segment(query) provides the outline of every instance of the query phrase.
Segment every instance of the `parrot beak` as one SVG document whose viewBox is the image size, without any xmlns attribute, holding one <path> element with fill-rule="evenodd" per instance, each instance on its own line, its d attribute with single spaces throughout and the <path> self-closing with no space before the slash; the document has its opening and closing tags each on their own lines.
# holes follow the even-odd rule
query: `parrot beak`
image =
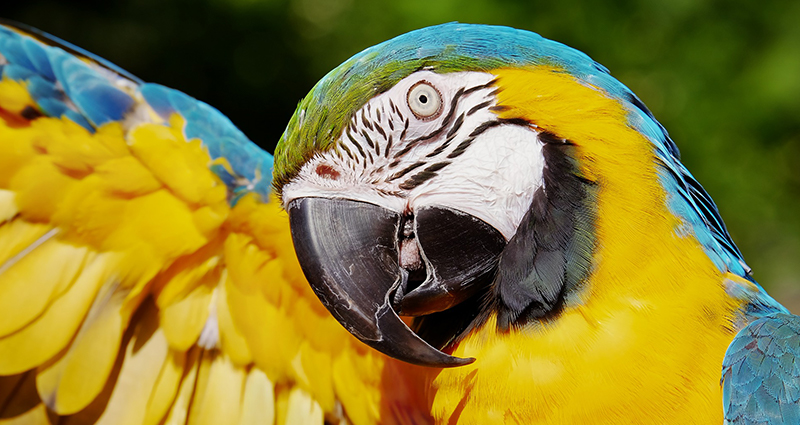
<svg viewBox="0 0 800 425">
<path fill-rule="evenodd" d="M 437 367 L 453 367 L 471 363 L 475 359 L 454 357 L 437 350 L 417 335 L 401 320 L 392 306 L 392 301 L 407 280 L 408 273 L 399 266 L 398 241 L 402 219 L 400 214 L 369 203 L 340 199 L 306 197 L 292 200 L 287 206 L 295 250 L 305 275 L 316 294 L 331 313 L 348 331 L 368 345 L 390 356 L 413 364 Z"/>
<path fill-rule="evenodd" d="M 473 216 L 457 210 L 443 207 L 425 207 L 418 210 L 414 219 L 415 236 L 424 261 L 427 272 L 427 279 L 415 288 L 405 287 L 400 307 L 400 314 L 415 316 L 423 316 L 449 309 L 474 295 L 493 279 L 486 279 L 487 275 L 493 276 L 500 256 L 506 244 L 505 240 L 501 233 L 487 223 Z"/>
</svg>

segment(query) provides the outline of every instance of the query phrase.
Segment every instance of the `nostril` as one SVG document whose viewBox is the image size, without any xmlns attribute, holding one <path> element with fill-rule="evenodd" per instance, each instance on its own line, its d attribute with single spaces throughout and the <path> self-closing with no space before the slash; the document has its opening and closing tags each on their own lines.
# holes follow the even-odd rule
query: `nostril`
<svg viewBox="0 0 800 425">
<path fill-rule="evenodd" d="M 409 292 L 415 289 L 425 281 L 427 277 L 427 271 L 421 255 L 420 248 L 414 229 L 414 218 L 413 214 L 407 214 L 403 219 L 398 245 L 399 263 L 400 267 L 408 272 L 407 279 L 403 289 L 404 294 Z"/>
<path fill-rule="evenodd" d="M 399 252 L 400 258 L 399 265 L 410 272 L 418 270 L 424 267 L 420 257 L 419 246 L 415 238 L 401 240 Z"/>
</svg>

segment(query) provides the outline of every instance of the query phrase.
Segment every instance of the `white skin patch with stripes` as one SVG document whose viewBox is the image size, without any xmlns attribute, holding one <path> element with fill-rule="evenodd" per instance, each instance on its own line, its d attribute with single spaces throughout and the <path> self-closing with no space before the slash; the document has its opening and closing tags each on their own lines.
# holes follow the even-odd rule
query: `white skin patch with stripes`
<svg viewBox="0 0 800 425">
<path fill-rule="evenodd" d="M 530 205 L 535 191 L 543 185 L 542 172 L 545 165 L 537 130 L 527 123 L 500 120 L 491 107 L 497 107 L 495 75 L 481 72 L 460 72 L 443 74 L 422 70 L 410 75 L 385 92 L 376 96 L 356 112 L 340 136 L 335 148 L 318 154 L 305 163 L 296 177 L 282 188 L 284 205 L 299 197 L 323 197 L 349 199 L 372 203 L 403 214 L 411 213 L 424 206 L 442 206 L 462 211 L 485 221 L 510 239 Z M 409 95 L 420 97 L 425 102 L 438 95 L 441 104 L 435 113 L 415 105 Z M 423 117 L 414 111 L 424 111 Z"/>
</svg>

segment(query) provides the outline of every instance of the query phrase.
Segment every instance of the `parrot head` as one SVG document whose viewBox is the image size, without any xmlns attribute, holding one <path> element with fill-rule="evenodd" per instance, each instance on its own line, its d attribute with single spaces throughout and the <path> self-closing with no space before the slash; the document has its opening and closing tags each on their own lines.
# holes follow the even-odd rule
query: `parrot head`
<svg viewBox="0 0 800 425">
<path fill-rule="evenodd" d="M 643 104 L 601 66 L 582 53 L 529 32 L 511 28 L 451 23 L 410 32 L 359 53 L 326 75 L 299 105 L 276 149 L 274 184 L 288 213 L 297 256 L 306 276 L 321 301 L 348 331 L 370 346 L 390 356 L 415 364 L 443 367 L 463 365 L 474 360 L 446 355 L 447 348 L 495 314 L 499 330 L 506 331 L 534 320 L 547 320 L 563 309 L 582 300 L 597 244 L 595 225 L 599 193 L 605 188 L 604 175 L 593 168 L 596 163 L 630 162 L 652 168 L 654 156 L 669 167 L 677 167 L 677 149 Z M 630 168 L 630 185 L 653 185 L 657 177 Z"/>
</svg>

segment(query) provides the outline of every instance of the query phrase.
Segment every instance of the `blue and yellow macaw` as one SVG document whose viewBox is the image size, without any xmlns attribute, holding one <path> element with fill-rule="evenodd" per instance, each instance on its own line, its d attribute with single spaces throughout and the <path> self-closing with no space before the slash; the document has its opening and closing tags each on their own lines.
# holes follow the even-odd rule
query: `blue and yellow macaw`
<svg viewBox="0 0 800 425">
<path fill-rule="evenodd" d="M 325 76 L 297 108 L 273 157 L 256 147 L 217 110 L 180 92 L 142 81 L 100 58 L 35 30 L 6 23 L 0 31 L 0 423 L 217 424 L 318 424 L 661 423 L 800 424 L 800 372 L 794 359 L 800 350 L 800 322 L 759 287 L 727 232 L 712 200 L 680 162 L 678 149 L 641 101 L 603 68 L 582 53 L 529 32 L 502 27 L 449 24 L 414 31 L 361 52 Z"/>
</svg>

